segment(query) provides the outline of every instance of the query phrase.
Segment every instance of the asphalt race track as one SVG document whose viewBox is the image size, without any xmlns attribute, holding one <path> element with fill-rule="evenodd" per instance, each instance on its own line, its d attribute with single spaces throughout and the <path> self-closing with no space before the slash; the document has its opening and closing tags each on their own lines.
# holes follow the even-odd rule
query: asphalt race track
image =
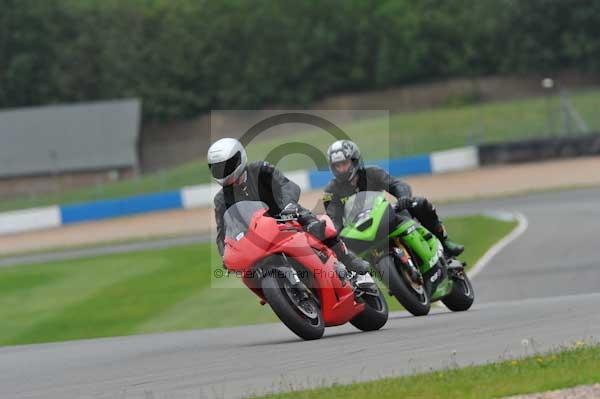
<svg viewBox="0 0 600 399">
<path fill-rule="evenodd" d="M 520 212 L 528 219 L 529 227 L 519 238 L 506 247 L 475 277 L 476 303 L 469 312 L 453 313 L 438 307 L 430 316 L 418 318 L 402 313 L 394 313 L 382 331 L 362 334 L 349 325 L 328 329 L 323 340 L 309 342 L 300 341 L 281 324 L 126 337 L 4 348 L 0 350 L 0 398 L 226 398 L 342 382 L 357 381 L 429 370 L 433 368 L 466 366 L 544 351 L 582 339 L 597 342 L 600 335 L 600 273 L 598 254 L 600 247 L 600 188 L 440 206 L 440 212 L 445 215 L 492 211 Z"/>
</svg>

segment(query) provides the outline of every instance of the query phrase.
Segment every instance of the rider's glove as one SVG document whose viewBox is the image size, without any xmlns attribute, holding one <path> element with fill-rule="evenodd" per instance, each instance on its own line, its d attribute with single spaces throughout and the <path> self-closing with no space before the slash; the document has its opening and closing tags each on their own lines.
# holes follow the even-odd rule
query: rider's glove
<svg viewBox="0 0 600 399">
<path fill-rule="evenodd" d="M 412 208 L 414 202 L 414 198 L 410 197 L 402 197 L 397 200 L 397 201 L 394 207 L 396 211 L 401 211 Z"/>
<path fill-rule="evenodd" d="M 320 220 L 311 212 L 307 210 L 303 210 L 300 214 L 298 218 L 298 222 L 302 225 L 305 231 L 306 231 L 320 240 L 325 240 L 325 232 L 326 224 L 324 220 Z"/>
<path fill-rule="evenodd" d="M 314 236 L 321 241 L 325 239 L 325 231 L 326 225 L 325 221 L 321 220 L 319 220 L 315 218 L 316 219 L 312 221 L 307 225 L 305 226 L 305 230 L 309 233 Z"/>
<path fill-rule="evenodd" d="M 298 218 L 299 214 L 299 208 L 297 204 L 293 203 L 289 203 L 284 207 L 280 213 L 280 217 L 283 219 L 287 219 Z"/>
</svg>

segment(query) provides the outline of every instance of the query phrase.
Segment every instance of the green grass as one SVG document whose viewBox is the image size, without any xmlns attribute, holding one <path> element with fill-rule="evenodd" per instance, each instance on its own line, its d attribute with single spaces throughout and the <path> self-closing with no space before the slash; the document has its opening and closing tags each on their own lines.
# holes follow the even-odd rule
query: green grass
<svg viewBox="0 0 600 399">
<path fill-rule="evenodd" d="M 546 98 L 536 98 L 515 101 L 486 103 L 454 108 L 443 108 L 410 113 L 395 114 L 390 116 L 389 125 L 385 119 L 376 119 L 363 121 L 343 127 L 350 136 L 359 145 L 366 159 L 381 159 L 425 153 L 479 143 L 514 140 L 546 135 L 548 131 L 548 104 Z M 596 112 L 600 99 L 600 91 L 583 91 L 571 96 L 573 104 L 592 130 L 600 130 L 600 115 Z M 301 137 L 301 141 L 311 144 L 325 151 L 328 145 L 333 141 L 327 133 L 315 129 L 304 132 Z M 266 142 L 259 142 L 249 149 L 249 154 L 255 158 L 262 158 L 273 148 L 290 140 L 288 137 Z M 310 160 L 303 156 L 285 158 L 280 166 L 285 170 L 314 167 Z M 559 134 L 562 128 L 559 110 L 559 100 L 553 97 L 549 103 L 553 113 L 550 130 Z"/>
<path fill-rule="evenodd" d="M 544 97 L 506 102 L 498 102 L 391 115 L 389 123 L 383 119 L 364 120 L 342 128 L 359 144 L 366 160 L 380 159 L 428 152 L 484 142 L 518 139 L 542 135 L 548 131 L 548 104 Z M 23 197 L 0 202 L 0 211 L 61 203 L 65 204 L 175 189 L 188 185 L 205 183 L 209 181 L 208 169 L 201 153 L 198 160 L 166 171 L 127 181 L 111 183 L 100 186 L 73 190 L 61 190 L 57 193 L 36 197 Z M 311 144 L 324 152 L 333 139 L 326 133 L 313 129 L 299 132 L 297 136 L 289 136 L 272 140 L 257 140 L 249 145 L 248 152 L 251 160 L 264 159 L 271 150 L 279 145 L 294 141 Z M 573 104 L 592 130 L 600 131 L 600 114 L 597 110 L 600 99 L 600 89 L 575 92 L 571 97 Z M 277 165 L 284 170 L 311 168 L 315 166 L 308 157 L 300 155 L 288 155 Z M 554 116 L 550 122 L 551 130 L 558 132 L 562 129 L 557 97 L 549 101 Z"/>
<path fill-rule="evenodd" d="M 211 288 L 211 268 L 221 264 L 213 244 L 199 244 L 168 249 L 145 251 L 6 268 L 0 269 L 0 318 L 2 325 L 0 332 L 0 345 L 9 345 L 61 341 L 77 339 L 252 324 L 278 321 L 269 307 L 259 305 L 259 300 L 234 277 L 219 279 L 219 284 L 227 288 Z M 474 262 L 487 248 L 510 230 L 513 224 L 479 216 L 449 219 L 448 223 L 455 239 L 467 244 L 466 259 Z M 394 306 L 396 302 L 390 298 L 389 303 Z"/>
<path fill-rule="evenodd" d="M 142 243 L 186 237 L 189 234 L 179 234 L 174 233 L 170 234 L 158 235 L 155 236 L 137 237 L 118 239 L 111 239 L 104 241 L 67 245 L 52 246 L 52 247 L 37 249 L 27 249 L 9 253 L 4 253 L 0 254 L 0 260 L 4 260 L 7 258 L 45 254 L 55 254 L 67 251 L 80 250 L 91 250 L 91 249 Z"/>
<path fill-rule="evenodd" d="M 600 346 L 585 347 L 579 343 L 568 350 L 516 360 L 505 361 L 488 365 L 446 370 L 404 377 L 388 378 L 370 382 L 336 386 L 312 390 L 291 392 L 261 397 L 265 399 L 302 399 L 306 398 L 315 399 L 325 398 L 362 399 L 367 397 L 380 399 L 411 398 L 444 399 L 478 399 L 499 398 L 513 395 L 547 391 L 600 382 Z"/>
</svg>

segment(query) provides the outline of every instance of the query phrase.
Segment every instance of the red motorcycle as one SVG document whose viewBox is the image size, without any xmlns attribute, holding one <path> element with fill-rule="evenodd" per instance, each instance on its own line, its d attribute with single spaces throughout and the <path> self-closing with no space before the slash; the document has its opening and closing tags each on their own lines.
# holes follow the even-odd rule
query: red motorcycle
<svg viewBox="0 0 600 399">
<path fill-rule="evenodd" d="M 295 217 L 275 218 L 267 215 L 268 207 L 265 203 L 257 201 L 241 201 L 230 207 L 224 216 L 226 229 L 224 264 L 230 272 L 240 276 L 245 285 L 261 298 L 261 305 L 268 303 L 280 320 L 298 336 L 306 340 L 318 339 L 323 335 L 325 326 L 334 326 L 349 322 L 359 329 L 365 331 L 379 330 L 388 320 L 388 309 L 386 300 L 370 275 L 359 276 L 352 272 L 340 279 L 341 269 L 334 252 L 311 234 L 306 233 Z M 337 232 L 328 216 L 318 216 L 326 222 L 326 238 L 334 237 Z"/>
</svg>

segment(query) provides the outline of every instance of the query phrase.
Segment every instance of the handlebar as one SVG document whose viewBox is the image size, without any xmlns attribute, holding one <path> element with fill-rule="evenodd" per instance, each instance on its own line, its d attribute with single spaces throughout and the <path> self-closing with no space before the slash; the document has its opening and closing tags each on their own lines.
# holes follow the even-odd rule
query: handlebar
<svg viewBox="0 0 600 399">
<path fill-rule="evenodd" d="M 298 215 L 294 215 L 284 216 L 279 215 L 279 217 L 272 217 L 278 222 L 282 222 L 297 221 L 299 217 Z"/>
</svg>

